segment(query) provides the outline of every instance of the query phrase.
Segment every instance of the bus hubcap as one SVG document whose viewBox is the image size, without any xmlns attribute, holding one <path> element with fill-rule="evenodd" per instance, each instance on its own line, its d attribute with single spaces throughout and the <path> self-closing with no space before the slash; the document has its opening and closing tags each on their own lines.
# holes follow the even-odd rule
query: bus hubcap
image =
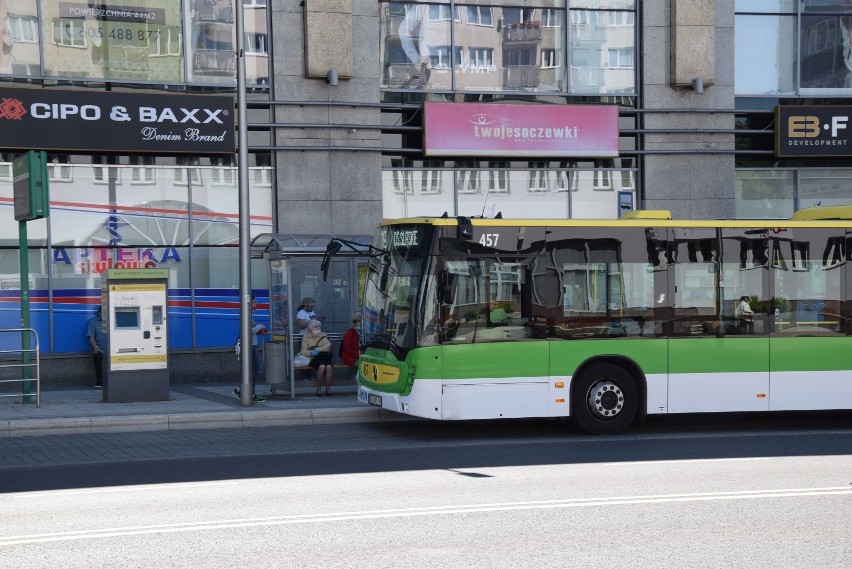
<svg viewBox="0 0 852 569">
<path fill-rule="evenodd" d="M 619 386 L 611 381 L 607 380 L 601 380 L 592 385 L 589 391 L 588 402 L 589 408 L 596 417 L 603 419 L 611 419 L 618 415 L 622 410 L 624 406 L 624 396 Z"/>
</svg>

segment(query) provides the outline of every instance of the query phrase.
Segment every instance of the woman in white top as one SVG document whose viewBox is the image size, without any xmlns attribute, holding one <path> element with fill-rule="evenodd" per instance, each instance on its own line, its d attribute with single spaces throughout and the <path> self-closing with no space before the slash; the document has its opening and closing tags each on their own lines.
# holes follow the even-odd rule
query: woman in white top
<svg viewBox="0 0 852 569">
<path fill-rule="evenodd" d="M 316 318 L 316 315 L 314 311 L 315 301 L 312 297 L 304 297 L 302 300 L 298 308 L 296 319 L 299 330 L 306 330 L 309 321 Z"/>
</svg>

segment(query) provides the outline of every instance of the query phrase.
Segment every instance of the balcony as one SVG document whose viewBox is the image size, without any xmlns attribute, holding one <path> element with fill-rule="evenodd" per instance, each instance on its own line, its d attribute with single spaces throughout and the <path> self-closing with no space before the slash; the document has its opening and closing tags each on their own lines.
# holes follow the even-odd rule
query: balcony
<svg viewBox="0 0 852 569">
<path fill-rule="evenodd" d="M 232 0 L 197 0 L 194 20 L 232 23 L 234 22 L 233 11 L 233 4 Z"/>
<path fill-rule="evenodd" d="M 387 38 L 397 38 L 401 35 L 405 37 L 418 37 L 420 33 L 421 20 L 419 18 L 407 17 L 395 14 L 386 14 L 385 21 L 387 32 Z"/>
<path fill-rule="evenodd" d="M 193 69 L 197 72 L 208 75 L 229 75 L 234 73 L 235 67 L 235 55 L 234 51 L 224 50 L 196 49 L 193 54 Z"/>
<path fill-rule="evenodd" d="M 515 23 L 506 25 L 502 30 L 502 34 L 503 42 L 520 42 L 541 41 L 542 36 L 541 32 L 540 21 L 535 21 L 526 23 Z"/>
<path fill-rule="evenodd" d="M 540 69 L 538 65 L 519 65 L 515 66 L 506 66 L 503 70 L 503 86 L 508 89 L 517 88 L 537 88 L 540 83 Z"/>
<path fill-rule="evenodd" d="M 421 87 L 428 84 L 430 70 L 426 64 L 406 63 L 389 63 L 385 65 L 384 84 L 388 87 L 401 87 L 412 88 Z"/>
</svg>

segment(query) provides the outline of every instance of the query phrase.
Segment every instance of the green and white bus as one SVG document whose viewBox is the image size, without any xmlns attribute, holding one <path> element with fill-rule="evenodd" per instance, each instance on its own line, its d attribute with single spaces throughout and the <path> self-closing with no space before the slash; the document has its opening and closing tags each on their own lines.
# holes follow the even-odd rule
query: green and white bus
<svg viewBox="0 0 852 569">
<path fill-rule="evenodd" d="M 665 210 L 634 212 L 618 220 L 524 220 L 465 218 L 416 218 L 386 221 L 377 230 L 364 291 L 361 357 L 359 363 L 359 401 L 400 413 L 443 420 L 570 416 L 585 432 L 615 434 L 648 414 L 852 409 L 852 206 L 802 210 L 789 220 L 675 221 Z M 751 309 L 751 317 L 736 308 L 744 300 Z"/>
</svg>

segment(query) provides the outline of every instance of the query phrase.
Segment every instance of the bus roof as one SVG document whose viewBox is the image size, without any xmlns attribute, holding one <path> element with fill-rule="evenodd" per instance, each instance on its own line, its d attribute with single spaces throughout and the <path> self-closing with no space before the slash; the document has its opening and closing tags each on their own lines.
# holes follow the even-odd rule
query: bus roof
<svg viewBox="0 0 852 569">
<path fill-rule="evenodd" d="M 789 220 L 775 219 L 695 220 L 680 220 L 672 219 L 669 210 L 640 210 L 627 213 L 619 219 L 532 219 L 484 218 L 474 217 L 468 219 L 473 226 L 491 226 L 495 227 L 520 226 L 540 227 L 544 226 L 557 227 L 680 227 L 688 228 L 693 227 L 745 228 L 766 227 L 852 227 L 852 206 L 810 207 L 797 211 Z M 382 225 L 419 224 L 438 226 L 457 226 L 459 217 L 419 217 L 383 220 Z"/>
</svg>

